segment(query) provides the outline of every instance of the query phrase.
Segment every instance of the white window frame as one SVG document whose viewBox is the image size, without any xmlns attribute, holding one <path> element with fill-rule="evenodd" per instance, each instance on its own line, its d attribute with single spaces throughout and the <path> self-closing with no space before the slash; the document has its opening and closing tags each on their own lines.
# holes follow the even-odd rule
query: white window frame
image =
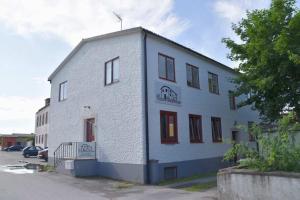
<svg viewBox="0 0 300 200">
<path fill-rule="evenodd" d="M 67 99 L 67 81 L 65 81 L 59 84 L 59 101 L 63 101 Z"/>
<path fill-rule="evenodd" d="M 119 57 L 117 57 L 105 62 L 105 77 L 104 84 L 106 85 L 110 85 L 114 83 L 119 82 L 120 74 L 119 75 L 120 69 L 120 61 Z M 118 65 L 116 64 L 117 62 L 118 64 Z"/>
</svg>

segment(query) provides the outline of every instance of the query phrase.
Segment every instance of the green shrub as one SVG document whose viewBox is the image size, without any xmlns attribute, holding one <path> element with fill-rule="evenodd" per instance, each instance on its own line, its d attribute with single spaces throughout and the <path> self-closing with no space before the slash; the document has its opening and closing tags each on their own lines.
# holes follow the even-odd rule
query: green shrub
<svg viewBox="0 0 300 200">
<path fill-rule="evenodd" d="M 244 143 L 234 144 L 232 148 L 227 151 L 224 156 L 224 160 L 228 161 L 233 160 L 235 156 L 242 158 L 240 162 L 240 167 L 245 167 L 253 169 L 257 169 L 261 171 L 289 171 L 300 172 L 300 146 L 298 142 L 297 144 L 295 138 L 297 133 L 300 132 L 300 127 L 298 122 L 296 122 L 294 113 L 290 113 L 278 121 L 276 127 L 278 128 L 275 130 L 265 130 L 261 127 L 257 125 L 253 125 L 251 128 L 251 132 L 254 136 L 256 140 L 257 146 L 254 148 L 249 145 L 249 143 Z"/>
</svg>

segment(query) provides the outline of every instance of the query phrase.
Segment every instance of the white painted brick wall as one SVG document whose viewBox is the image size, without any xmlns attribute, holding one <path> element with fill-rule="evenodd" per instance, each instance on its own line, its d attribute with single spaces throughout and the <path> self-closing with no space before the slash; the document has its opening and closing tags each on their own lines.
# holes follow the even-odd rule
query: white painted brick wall
<svg viewBox="0 0 300 200">
<path fill-rule="evenodd" d="M 97 155 L 99 161 L 106 162 L 127 163 L 140 164 L 144 163 L 143 133 L 142 104 L 142 94 L 143 90 L 142 85 L 142 46 L 141 33 L 136 33 L 127 35 L 89 42 L 84 45 L 80 49 L 52 80 L 51 89 L 50 123 L 49 146 L 49 155 L 53 155 L 54 151 L 60 143 L 72 141 L 84 141 L 84 119 L 92 117 L 96 117 L 96 140 L 98 148 Z M 108 86 L 104 86 L 104 63 L 109 60 L 118 56 L 120 57 L 120 82 Z M 68 99 L 62 102 L 58 102 L 59 84 L 64 81 L 68 81 Z M 90 112 L 86 112 L 83 108 L 85 106 L 91 106 Z"/>
</svg>

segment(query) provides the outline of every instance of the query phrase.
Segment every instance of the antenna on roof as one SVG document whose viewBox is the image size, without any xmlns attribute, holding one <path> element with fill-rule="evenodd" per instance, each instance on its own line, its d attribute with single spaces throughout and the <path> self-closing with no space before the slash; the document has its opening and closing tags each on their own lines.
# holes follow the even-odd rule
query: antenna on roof
<svg viewBox="0 0 300 200">
<path fill-rule="evenodd" d="M 113 14 L 117 17 L 121 24 L 121 31 L 122 29 L 122 20 L 121 16 L 113 11 Z"/>
</svg>

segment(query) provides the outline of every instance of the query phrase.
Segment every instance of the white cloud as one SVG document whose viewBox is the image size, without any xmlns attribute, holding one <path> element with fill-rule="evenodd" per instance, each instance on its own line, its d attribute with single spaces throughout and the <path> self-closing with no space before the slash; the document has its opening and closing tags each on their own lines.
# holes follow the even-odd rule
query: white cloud
<svg viewBox="0 0 300 200">
<path fill-rule="evenodd" d="M 44 103 L 43 98 L 33 98 L 18 96 L 12 96 L 0 95 L 0 133 L 23 132 L 33 132 L 35 113 L 39 108 L 43 106 Z M 32 122 L 32 124 L 28 124 L 28 122 Z M 18 122 L 19 123 L 14 123 L 14 122 Z M 22 124 L 22 126 L 19 125 Z M 22 123 L 25 122 L 27 123 Z M 10 131 L 12 132 L 7 132 Z"/>
<path fill-rule="evenodd" d="M 214 4 L 214 9 L 219 16 L 231 22 L 238 22 L 241 18 L 245 17 L 247 9 L 248 10 L 259 9 L 268 7 L 270 3 L 270 0 L 217 0 Z"/>
<path fill-rule="evenodd" d="M 124 1 L 118 0 L 12 0 L 0 0 L 0 21 L 13 30 L 22 35 L 27 36 L 33 33 L 42 34 L 47 37 L 56 36 L 60 37 L 72 45 L 74 45 L 79 42 L 81 38 L 84 38 L 109 32 L 120 30 L 120 25 L 115 17 L 112 13 L 112 10 L 120 14 L 123 18 L 123 22 L 124 28 L 130 28 L 136 26 L 142 26 L 150 29 L 168 37 L 175 37 L 188 27 L 188 21 L 180 18 L 173 13 L 173 0 L 128 0 Z"/>
</svg>

